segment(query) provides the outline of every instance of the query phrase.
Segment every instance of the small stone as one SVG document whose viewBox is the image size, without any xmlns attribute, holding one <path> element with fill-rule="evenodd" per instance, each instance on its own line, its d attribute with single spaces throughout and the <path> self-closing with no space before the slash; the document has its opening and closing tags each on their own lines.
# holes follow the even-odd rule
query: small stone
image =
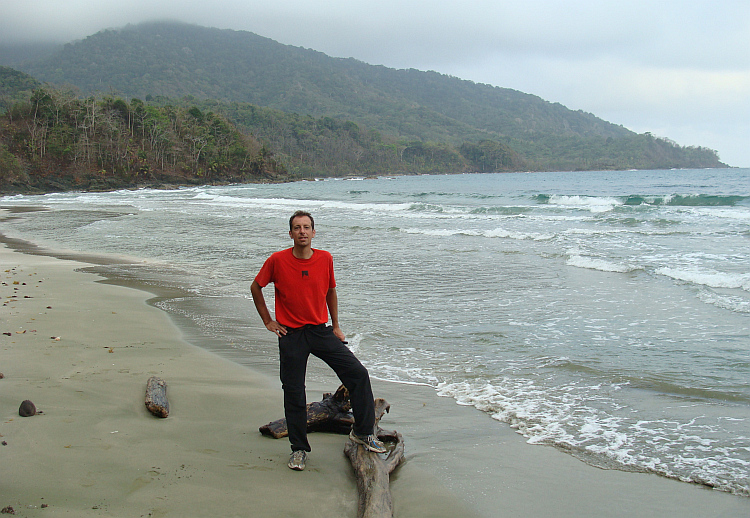
<svg viewBox="0 0 750 518">
<path fill-rule="evenodd" d="M 21 403 L 19 410 L 19 415 L 23 417 L 34 416 L 37 412 L 35 405 L 30 400 L 26 400 Z"/>
</svg>

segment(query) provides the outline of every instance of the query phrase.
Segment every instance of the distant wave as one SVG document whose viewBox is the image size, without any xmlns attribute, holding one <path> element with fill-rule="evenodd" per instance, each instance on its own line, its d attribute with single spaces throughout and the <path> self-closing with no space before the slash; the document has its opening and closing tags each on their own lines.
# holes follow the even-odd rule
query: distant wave
<svg viewBox="0 0 750 518">
<path fill-rule="evenodd" d="M 540 203 L 545 203 L 551 205 L 561 206 L 586 210 L 595 213 L 607 212 L 620 205 L 625 204 L 622 200 L 612 197 L 603 197 L 572 195 L 537 195 L 536 200 Z"/>
<path fill-rule="evenodd" d="M 437 229 L 415 228 L 403 228 L 398 231 L 408 234 L 417 234 L 442 237 L 458 235 L 474 236 L 492 238 L 503 238 L 521 240 L 532 240 L 541 241 L 553 239 L 554 235 L 550 234 L 534 233 L 529 233 L 510 231 L 500 228 L 482 231 L 462 229 Z"/>
<path fill-rule="evenodd" d="M 719 289 L 739 289 L 750 292 L 750 274 L 742 273 L 729 273 L 700 269 L 666 267 L 661 267 L 654 270 L 654 273 L 687 283 Z M 627 273 L 642 269 L 641 267 L 607 260 L 601 258 L 582 255 L 576 252 L 570 252 L 566 263 L 570 266 L 608 272 Z M 740 312 L 750 311 L 749 302 L 730 297 L 713 294 L 701 296 L 705 301 L 724 308 Z"/>
<path fill-rule="evenodd" d="M 400 198 L 408 197 L 413 198 L 444 197 L 457 198 L 478 199 L 480 200 L 498 198 L 499 196 L 495 194 L 471 193 L 459 193 L 448 191 L 423 191 L 421 192 L 408 193 L 396 192 L 386 193 L 388 196 L 392 196 Z"/>
<path fill-rule="evenodd" d="M 361 203 L 344 201 L 316 199 L 280 198 L 254 198 L 219 195 L 206 192 L 197 192 L 191 200 L 199 200 L 208 204 L 220 206 L 241 208 L 246 207 L 257 207 L 267 209 L 289 209 L 294 208 L 319 209 L 342 209 L 356 211 L 362 211 L 375 210 L 383 212 L 400 212 L 412 210 L 425 210 L 425 207 L 416 206 L 412 203 Z M 440 210 L 439 205 L 431 210 Z"/>
<path fill-rule="evenodd" d="M 519 206 L 493 206 L 491 207 L 480 207 L 471 209 L 469 214 L 476 215 L 491 215 L 514 216 L 525 214 L 531 212 L 531 207 Z"/>
<path fill-rule="evenodd" d="M 538 194 L 532 197 L 532 200 L 539 204 L 544 204 L 568 206 L 591 210 L 593 212 L 601 212 L 609 210 L 618 205 L 635 206 L 643 205 L 658 206 L 712 207 L 732 207 L 750 200 L 750 196 L 697 194 L 685 195 L 674 194 L 670 195 L 633 195 L 618 197 L 605 196 L 605 197 L 581 195 L 560 195 Z"/>
<path fill-rule="evenodd" d="M 663 205 L 678 206 L 694 206 L 698 207 L 727 206 L 734 206 L 739 203 L 750 198 L 746 196 L 726 196 L 701 194 L 699 195 L 675 195 L 664 199 Z"/>
</svg>

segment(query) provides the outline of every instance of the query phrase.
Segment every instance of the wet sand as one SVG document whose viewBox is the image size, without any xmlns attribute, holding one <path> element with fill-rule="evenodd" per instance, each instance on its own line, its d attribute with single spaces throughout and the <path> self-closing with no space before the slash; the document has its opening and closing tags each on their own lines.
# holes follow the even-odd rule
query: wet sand
<svg viewBox="0 0 750 518">
<path fill-rule="evenodd" d="M 2 473 L 0 480 L 0 508 L 12 506 L 20 516 L 159 516 L 356 517 L 356 485 L 349 461 L 343 453 L 344 435 L 311 434 L 312 452 L 305 472 L 288 470 L 289 442 L 262 437 L 257 427 L 283 416 L 281 387 L 276 379 L 187 342 L 167 314 L 147 304 L 152 295 L 137 289 L 98 282 L 100 276 L 75 270 L 89 265 L 76 261 L 21 253 L 0 247 L 3 315 L 0 334 L 0 430 Z M 476 410 L 436 396 L 432 388 L 373 381 L 374 393 L 393 405 L 381 426 L 400 431 L 406 439 L 406 461 L 391 478 L 396 517 L 611 516 L 750 516 L 750 499 L 646 474 L 596 469 L 552 448 L 528 445 L 516 432 Z M 164 420 L 150 415 L 144 405 L 146 380 L 154 374 L 167 381 L 171 415 Z M 334 377 L 308 385 L 309 401 L 338 386 Z M 43 413 L 30 417 L 19 417 L 17 408 L 27 398 Z"/>
</svg>

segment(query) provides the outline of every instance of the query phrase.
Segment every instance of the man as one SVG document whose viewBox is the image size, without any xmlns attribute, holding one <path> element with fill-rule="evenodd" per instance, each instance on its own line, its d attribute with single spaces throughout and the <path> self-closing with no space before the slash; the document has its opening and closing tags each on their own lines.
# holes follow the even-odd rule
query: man
<svg viewBox="0 0 750 518">
<path fill-rule="evenodd" d="M 349 392 L 355 421 L 350 438 L 373 452 L 382 453 L 387 451 L 383 444 L 373 435 L 375 422 L 374 402 L 368 371 L 345 345 L 345 336 L 338 323 L 338 302 L 331 253 L 311 247 L 311 242 L 315 235 L 313 216 L 303 211 L 297 211 L 291 216 L 289 236 L 293 241 L 293 247 L 273 254 L 267 259 L 251 286 L 251 293 L 257 310 L 266 328 L 278 336 L 280 360 L 280 376 L 284 393 L 284 409 L 292 452 L 288 465 L 292 470 L 304 470 L 307 453 L 311 451 L 307 438 L 307 423 L 305 381 L 306 366 L 310 354 L 317 356 L 332 368 Z M 274 282 L 275 304 L 275 319 L 270 315 L 261 289 Z M 332 326 L 327 326 L 329 313 Z"/>
</svg>

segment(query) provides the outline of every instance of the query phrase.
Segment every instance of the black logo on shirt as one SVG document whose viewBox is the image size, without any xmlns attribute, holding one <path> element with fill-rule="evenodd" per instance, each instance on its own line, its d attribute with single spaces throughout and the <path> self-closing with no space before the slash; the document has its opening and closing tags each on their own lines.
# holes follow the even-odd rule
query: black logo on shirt
<svg viewBox="0 0 750 518">
<path fill-rule="evenodd" d="M 302 275 L 303 279 L 305 277 L 309 277 L 309 275 L 308 271 L 302 271 Z"/>
</svg>

